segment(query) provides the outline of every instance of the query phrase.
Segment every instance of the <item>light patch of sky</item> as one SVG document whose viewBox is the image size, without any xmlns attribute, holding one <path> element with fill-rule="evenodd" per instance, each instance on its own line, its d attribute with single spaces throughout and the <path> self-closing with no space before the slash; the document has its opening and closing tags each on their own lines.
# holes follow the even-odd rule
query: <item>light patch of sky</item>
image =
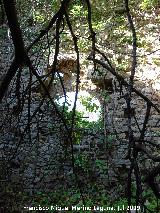
<svg viewBox="0 0 160 213">
<path fill-rule="evenodd" d="M 86 91 L 79 91 L 78 94 L 78 98 L 76 104 L 76 110 L 83 113 L 83 117 L 86 117 L 83 119 L 86 119 L 91 122 L 94 121 L 98 121 L 99 117 L 100 119 L 101 111 L 101 106 L 99 100 L 93 97 Z M 91 102 L 88 104 L 96 104 L 96 105 L 98 109 L 97 109 L 92 112 L 91 112 L 88 110 L 86 108 L 81 102 L 81 97 L 83 98 L 87 98 L 92 97 Z M 66 96 L 67 101 L 66 106 L 68 106 L 68 110 L 71 111 L 73 108 L 75 100 L 75 92 L 68 92 L 67 91 Z M 63 105 L 65 101 L 65 97 L 62 97 L 55 101 L 61 106 Z"/>
</svg>

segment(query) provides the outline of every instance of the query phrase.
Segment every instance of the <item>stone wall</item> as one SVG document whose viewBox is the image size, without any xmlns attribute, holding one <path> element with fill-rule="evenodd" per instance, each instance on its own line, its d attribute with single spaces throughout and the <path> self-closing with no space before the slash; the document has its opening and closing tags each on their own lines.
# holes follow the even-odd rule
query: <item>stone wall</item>
<svg viewBox="0 0 160 213">
<path fill-rule="evenodd" d="M 68 136 L 63 123 L 53 106 L 47 100 L 42 104 L 42 95 L 37 92 L 32 91 L 31 96 L 30 111 L 28 111 L 29 102 L 28 101 L 29 97 L 28 93 L 24 93 L 23 109 L 17 111 L 18 100 L 15 96 L 15 79 L 13 79 L 7 96 L 1 105 L 1 116 L 0 123 L 1 127 L 0 136 L 1 140 L 0 145 L 0 163 L 1 173 L 0 184 L 2 188 L 2 194 L 9 182 L 15 191 L 19 191 L 24 190 L 30 193 L 31 195 L 38 191 L 44 190 L 49 191 L 58 188 L 62 183 L 66 188 L 73 183 L 73 172 L 71 154 L 72 150 L 67 141 Z M 104 130 L 95 131 L 87 130 L 82 131 L 84 134 L 79 145 L 74 145 L 74 153 L 76 157 L 82 154 L 91 160 L 92 170 L 92 174 L 97 182 L 103 184 L 106 188 L 109 184 L 116 185 L 122 175 L 122 186 L 126 180 L 126 173 L 129 169 L 130 163 L 126 158 L 128 149 L 128 131 L 125 99 L 120 97 L 120 89 L 115 77 L 108 73 L 106 77 L 106 84 L 109 83 L 109 87 L 106 88 L 108 99 L 105 104 L 106 117 L 105 126 L 107 134 L 104 138 Z M 160 72 L 159 68 L 152 68 L 144 67 L 136 72 L 135 81 L 135 87 L 150 99 L 158 106 L 159 102 L 160 87 L 159 84 Z M 104 99 L 101 94 L 103 85 L 103 75 L 106 71 L 102 69 L 102 74 L 97 78 L 96 72 L 91 76 L 92 69 L 86 65 L 85 75 L 81 77 L 80 89 L 87 90 L 98 98 L 104 107 Z M 133 112 L 132 125 L 135 137 L 139 137 L 145 117 L 146 109 L 146 102 L 133 92 L 131 104 Z M 160 146 L 160 115 L 152 108 L 150 117 L 145 137 L 146 141 L 150 141 Z M 71 87 L 71 84 L 76 82 L 74 73 L 71 79 L 67 80 L 64 85 L 67 91 L 71 91 L 76 87 Z M 59 83 L 53 87 L 54 91 L 53 97 L 58 94 L 63 95 L 63 87 L 59 88 Z M 23 93 L 28 85 L 28 78 L 23 74 L 21 92 Z M 36 110 L 37 114 L 29 123 L 28 113 L 32 116 Z M 154 154 L 160 154 L 158 149 L 153 151 Z M 97 160 L 100 160 L 102 167 L 97 165 Z M 144 167 L 149 167 L 150 165 L 147 160 Z M 129 75 L 127 73 L 124 75 L 127 81 Z M 3 67 L 0 74 L 4 74 Z M 139 156 L 143 160 L 146 156 Z M 124 87 L 123 91 L 124 95 L 126 91 Z M 106 174 L 103 170 L 108 171 Z M 35 87 L 39 85 L 35 83 Z M 83 168 L 79 168 L 79 172 Z M 8 66 L 4 68 L 7 70 Z"/>
<path fill-rule="evenodd" d="M 110 89 L 110 84 L 106 91 L 108 92 L 109 100 L 106 104 L 107 109 L 108 113 L 107 113 L 109 125 L 108 129 L 112 132 L 116 131 L 121 139 L 127 139 L 127 121 L 126 102 L 124 96 L 124 94 L 127 92 L 124 86 L 121 95 L 120 90 L 119 84 L 116 79 L 112 74 L 108 73 L 105 77 L 107 81 L 112 83 L 112 92 Z M 159 101 L 160 99 L 160 68 L 153 66 L 143 66 L 143 73 L 141 68 L 136 71 L 134 83 L 134 88 L 140 92 L 150 100 L 158 107 L 160 107 Z M 134 92 L 132 94 L 131 108 L 132 112 L 132 121 L 133 129 L 135 137 L 139 137 L 139 129 L 142 129 L 142 125 L 143 125 L 147 107 L 147 104 L 145 100 Z M 160 142 L 160 132 L 159 134 L 160 128 L 160 116 L 156 109 L 152 108 L 151 111 L 149 121 L 147 127 L 146 138 L 150 139 L 155 141 Z M 89 70 L 88 77 L 89 78 L 93 79 L 93 81 L 99 90 L 101 94 L 102 88 L 99 87 L 99 82 L 104 82 L 103 77 L 106 72 L 109 72 L 104 69 L 100 68 L 101 70 L 102 76 L 99 77 L 97 73 L 92 74 L 93 70 Z M 127 80 L 129 77 L 129 73 L 123 73 L 123 77 Z M 102 99 L 100 93 L 99 97 L 103 105 L 103 101 Z"/>
</svg>

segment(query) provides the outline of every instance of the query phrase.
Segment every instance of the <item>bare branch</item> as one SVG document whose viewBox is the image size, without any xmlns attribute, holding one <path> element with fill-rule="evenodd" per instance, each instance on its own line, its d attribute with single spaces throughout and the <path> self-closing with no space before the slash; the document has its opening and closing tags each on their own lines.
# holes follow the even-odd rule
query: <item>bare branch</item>
<svg viewBox="0 0 160 213">
<path fill-rule="evenodd" d="M 144 181 L 147 182 L 147 183 L 151 188 L 157 198 L 160 198 L 160 188 L 159 184 L 156 183 L 155 178 L 156 176 L 160 174 L 160 164 L 157 165 L 157 166 L 150 171 L 148 171 L 148 174 L 146 176 Z"/>
<path fill-rule="evenodd" d="M 143 127 L 141 131 L 140 140 L 143 139 L 144 139 L 144 137 L 146 129 L 147 124 L 149 119 L 151 107 L 151 106 L 147 101 L 147 106 L 146 113 L 143 125 Z"/>
<path fill-rule="evenodd" d="M 152 155 L 152 153 L 146 148 L 144 144 L 135 144 L 135 148 L 139 151 L 140 151 L 144 152 L 147 156 L 155 162 L 160 162 L 160 156 L 156 156 Z"/>
<path fill-rule="evenodd" d="M 95 62 L 100 65 L 108 71 L 112 73 L 117 79 L 119 81 L 123 84 L 121 85 L 127 86 L 129 85 L 127 81 L 124 78 L 124 77 L 117 73 L 115 69 L 113 68 L 112 68 L 105 63 L 100 60 L 96 59 L 95 58 Z M 149 99 L 138 90 L 133 87 L 133 92 L 134 92 L 149 104 L 154 108 L 155 108 L 158 113 L 160 113 L 160 109 Z M 92 57 L 88 57 L 88 60 L 93 60 L 93 58 Z"/>
<path fill-rule="evenodd" d="M 71 0 L 63 0 L 61 4 L 61 6 L 58 12 L 54 15 L 49 23 L 45 29 L 41 30 L 40 34 L 38 36 L 32 43 L 32 44 L 29 45 L 27 49 L 27 52 L 30 51 L 31 48 L 38 42 L 39 42 L 42 37 L 46 35 L 51 28 L 55 23 L 57 19 L 58 18 L 62 17 L 64 14 L 64 12 L 68 6 L 68 4 L 69 4 Z"/>
<path fill-rule="evenodd" d="M 132 43 L 133 47 L 132 54 L 133 59 L 132 62 L 132 66 L 130 80 L 133 84 L 134 74 L 135 76 L 136 63 L 137 65 L 136 56 L 137 58 L 136 53 L 137 47 L 136 40 L 137 42 L 136 34 L 135 25 L 134 27 L 133 21 L 131 16 L 129 7 L 128 2 L 128 0 L 125 0 L 125 4 L 126 12 L 128 20 L 132 33 L 132 40 L 133 38 Z"/>
</svg>

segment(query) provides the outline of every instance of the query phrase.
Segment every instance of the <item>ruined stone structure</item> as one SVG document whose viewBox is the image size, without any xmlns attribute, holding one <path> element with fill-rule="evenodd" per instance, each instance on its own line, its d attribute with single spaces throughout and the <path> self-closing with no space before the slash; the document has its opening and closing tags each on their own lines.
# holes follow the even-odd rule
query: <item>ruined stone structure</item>
<svg viewBox="0 0 160 213">
<path fill-rule="evenodd" d="M 15 100 L 14 88 L 1 105 L 1 113 L 4 113 L 1 117 L 0 123 L 2 127 L 0 134 L 1 141 L 0 146 L 1 153 L 0 158 L 1 175 L 0 182 L 2 189 L 2 194 L 9 181 L 14 187 L 14 191 L 24 189 L 32 195 L 35 191 L 48 190 L 52 190 L 62 183 L 67 187 L 71 176 L 73 176 L 73 171 L 71 159 L 67 159 L 66 152 L 71 153 L 71 150 L 67 143 L 67 133 L 64 127 L 64 124 L 53 106 L 47 101 L 40 106 L 42 96 L 36 91 L 31 91 L 31 103 L 28 102 L 29 95 L 23 91 L 28 87 L 21 88 L 21 92 L 24 92 L 24 96 L 23 110 L 18 108 L 18 99 Z M 105 110 L 105 133 L 107 134 L 104 138 L 104 130 L 99 131 L 83 130 L 84 135 L 79 145 L 74 145 L 74 152 L 78 154 L 84 152 L 93 163 L 93 174 L 99 173 L 95 178 L 97 182 L 101 182 L 106 186 L 110 184 L 116 185 L 118 179 L 120 175 L 124 181 L 130 164 L 129 159 L 126 159 L 128 147 L 128 138 L 127 115 L 126 104 L 123 95 L 125 92 L 125 88 L 121 91 L 119 83 L 114 76 L 109 73 L 104 77 L 106 70 L 102 68 L 101 73 L 97 78 L 97 73 L 92 74 L 93 69 L 86 66 L 86 70 L 81 77 L 80 89 L 87 89 L 90 93 L 95 95 L 100 101 Z M 135 87 L 150 99 L 155 104 L 159 105 L 160 85 L 160 72 L 159 68 L 153 69 L 151 76 L 148 72 L 148 68 L 143 67 L 143 73 L 140 69 L 136 74 L 135 79 Z M 146 110 L 146 104 L 144 100 L 133 92 L 132 101 L 132 125 L 135 137 L 139 137 L 140 131 L 145 118 Z M 151 114 L 147 128 L 145 139 L 160 146 L 160 116 L 155 109 L 152 108 Z M 68 74 L 64 71 L 63 75 L 61 76 L 67 91 L 71 91 L 75 87 L 68 88 L 75 79 L 75 60 L 72 59 L 74 72 L 70 67 Z M 54 91 L 54 96 L 63 94 L 63 88 L 59 88 L 60 82 L 52 82 L 56 83 L 52 88 Z M 108 173 L 104 174 L 102 170 L 96 165 L 95 161 L 100 159 Z M 30 107 L 30 115 L 31 117 L 36 110 L 37 114 L 30 122 L 28 116 L 28 107 Z M 101 94 L 101 90 L 105 90 L 109 100 L 104 102 L 104 98 Z M 144 168 L 150 166 L 149 160 L 143 163 Z M 154 151 L 154 155 L 159 155 L 159 148 L 158 151 Z M 126 80 L 130 74 L 125 73 Z M 63 67 L 59 66 L 62 74 Z M 23 76 L 21 81 L 25 80 L 25 76 Z M 66 71 L 66 62 L 64 65 Z M 35 84 L 36 88 L 39 85 Z M 10 153 L 14 154 L 11 157 Z M 21 181 L 22 185 L 19 184 Z"/>
<path fill-rule="evenodd" d="M 105 89 L 105 86 L 107 92 L 111 99 L 106 104 L 108 108 L 108 118 L 110 123 L 109 127 L 112 132 L 115 130 L 119 134 L 120 138 L 127 138 L 127 115 L 125 99 L 122 94 L 125 94 L 125 88 L 123 88 L 121 92 L 119 83 L 116 79 L 116 77 L 111 74 L 107 71 L 101 67 L 101 76 L 97 76 L 99 71 L 98 71 L 92 75 L 93 70 L 89 71 L 88 78 L 91 78 L 92 82 L 100 89 Z M 139 68 L 135 75 L 135 80 L 134 88 L 141 92 L 145 96 L 149 99 L 158 107 L 160 106 L 159 102 L 160 98 L 160 68 L 156 66 L 146 66 Z M 132 113 L 133 122 L 135 125 L 135 136 L 138 137 L 138 129 L 143 127 L 140 125 L 143 123 L 146 112 L 146 104 L 145 100 L 134 92 L 133 91 L 132 98 L 132 110 L 131 115 Z M 160 141 L 159 135 L 160 119 L 159 115 L 156 109 L 152 109 L 147 130 L 146 136 L 152 140 L 155 135 L 156 142 Z M 123 77 L 127 80 L 129 77 L 130 73 L 123 73 Z M 106 72 L 108 72 L 106 76 L 105 76 Z M 136 122 L 138 126 L 136 128 Z"/>
</svg>

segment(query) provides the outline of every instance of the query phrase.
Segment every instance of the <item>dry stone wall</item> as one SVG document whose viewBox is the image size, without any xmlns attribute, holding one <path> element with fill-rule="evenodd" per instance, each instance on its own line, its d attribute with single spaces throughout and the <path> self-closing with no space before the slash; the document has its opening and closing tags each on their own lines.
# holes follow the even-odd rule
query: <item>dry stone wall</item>
<svg viewBox="0 0 160 213">
<path fill-rule="evenodd" d="M 114 76 L 107 71 L 101 68 L 100 72 L 101 72 L 102 76 L 98 76 L 98 73 L 94 73 L 92 76 L 93 69 L 90 71 L 89 69 L 88 77 L 92 79 L 97 79 L 97 88 L 98 86 L 99 79 L 103 79 L 104 75 L 108 72 L 105 78 L 112 81 L 113 91 L 108 91 L 108 87 L 106 90 L 111 99 L 106 104 L 108 112 L 109 130 L 112 132 L 116 131 L 120 137 L 125 139 L 127 136 L 127 121 L 126 102 L 123 96 L 126 92 L 126 90 L 124 87 L 122 91 L 122 96 L 120 93 L 120 89 L 119 84 Z M 138 90 L 149 99 L 158 107 L 160 107 L 160 67 L 149 67 L 145 66 L 147 67 L 143 67 L 143 73 L 142 68 L 137 71 L 135 77 L 135 82 L 134 87 Z M 136 138 L 139 136 L 139 129 L 142 129 L 142 124 L 144 123 L 145 113 L 146 115 L 147 104 L 145 100 L 137 95 L 134 91 L 132 94 L 131 109 L 133 129 Z M 154 136 L 154 140 L 159 141 L 160 121 L 160 116 L 156 110 L 152 108 L 150 115 L 149 121 L 147 126 L 147 130 L 146 137 L 152 140 Z M 124 78 L 127 80 L 129 77 L 129 73 L 125 73 Z"/>
<path fill-rule="evenodd" d="M 1 125 L 5 128 L 0 133 L 1 140 L 0 147 L 1 153 L 0 157 L 2 170 L 4 162 L 6 166 L 5 171 L 2 171 L 1 184 L 5 182 L 4 187 L 10 181 L 14 187 L 23 188 L 31 194 L 39 190 L 50 190 L 62 182 L 69 184 L 69 180 L 73 173 L 71 159 L 66 160 L 66 152 L 71 153 L 70 149 L 66 150 L 64 144 L 66 137 L 66 132 L 61 121 L 53 109 L 47 102 L 39 108 L 41 98 L 38 93 L 33 91 L 30 111 L 31 116 L 39 107 L 38 116 L 33 119 L 29 129 L 24 130 L 28 124 L 28 95 L 25 96 L 25 100 L 21 117 L 16 112 L 17 101 L 14 100 L 14 90 L 11 89 L 10 95 L 1 105 Z M 126 159 L 128 147 L 128 131 L 125 99 L 120 97 L 119 87 L 115 77 L 108 73 L 106 77 L 106 84 L 109 83 L 109 91 L 107 90 L 108 96 L 110 96 L 109 100 L 105 103 L 106 111 L 106 130 L 108 134 L 114 136 L 111 141 L 108 140 L 109 147 L 105 148 L 105 143 L 102 143 L 101 139 L 104 135 L 104 131 L 88 132 L 82 137 L 81 142 L 78 147 L 74 146 L 74 150 L 77 154 L 82 153 L 87 155 L 92 161 L 94 174 L 98 173 L 97 180 L 107 186 L 109 181 L 112 184 L 117 182 L 119 176 L 122 175 L 125 181 L 125 173 L 129 170 L 130 162 Z M 159 101 L 160 89 L 159 85 L 160 71 L 158 68 L 148 71 L 150 68 L 144 67 L 136 72 L 135 81 L 135 87 L 139 90 L 156 104 L 159 105 Z M 101 95 L 103 84 L 103 73 L 107 72 L 102 69 L 100 74 L 91 75 L 93 70 L 92 68 L 86 66 L 85 75 L 81 77 L 80 89 L 87 89 L 90 93 L 95 95 L 100 101 L 103 107 L 104 101 Z M 145 117 L 146 109 L 146 104 L 144 100 L 133 93 L 131 105 L 133 110 L 132 125 L 135 137 L 139 137 Z M 152 109 L 145 137 L 146 140 L 160 145 L 160 116 L 155 109 Z M 71 91 L 75 88 L 70 86 L 75 82 L 75 75 L 73 74 L 71 79 L 68 79 L 64 84 L 67 91 Z M 103 169 L 109 169 L 107 174 L 95 165 L 96 160 L 101 160 L 106 167 Z M 55 88 L 56 94 L 62 95 L 63 91 L 62 86 L 59 90 L 59 83 Z M 26 87 L 25 76 L 24 74 L 23 81 Z M 2 67 L 1 74 L 5 73 Z M 126 73 L 126 79 L 130 75 Z M 21 181 L 23 186 L 18 185 Z M 124 87 L 124 91 L 124 95 L 126 91 Z M 12 152 L 13 156 L 9 156 Z M 14 84 L 14 79 L 12 83 Z"/>
<path fill-rule="evenodd" d="M 129 168 L 130 163 L 126 159 L 128 147 L 128 119 L 126 102 L 124 96 L 127 92 L 125 87 L 120 91 L 119 83 L 115 77 L 107 71 L 100 67 L 98 71 L 94 72 L 92 68 L 88 73 L 88 78 L 92 79 L 96 86 L 95 94 L 98 90 L 99 94 L 103 91 L 102 87 L 99 87 L 99 82 L 104 82 L 105 85 L 104 76 L 108 81 L 112 82 L 112 91 L 106 84 L 106 91 L 109 97 L 108 101 L 105 101 L 106 121 L 106 131 L 110 134 L 116 135 L 116 140 L 113 140 L 112 147 L 112 152 L 110 165 L 111 165 L 116 174 L 116 170 L 123 170 L 124 167 Z M 134 87 L 138 90 L 149 99 L 158 107 L 160 107 L 160 86 L 159 88 L 160 80 L 160 68 L 156 67 L 154 70 L 152 66 L 148 67 L 143 67 L 143 73 L 141 69 L 137 70 L 135 77 L 135 82 Z M 133 92 L 132 94 L 131 107 L 131 113 L 132 117 L 131 122 L 133 133 L 135 138 L 139 138 L 144 122 L 147 108 L 147 104 L 145 100 Z M 150 143 L 155 144 L 157 148 L 152 150 L 152 154 L 158 156 L 160 155 L 160 114 L 155 110 L 157 109 L 152 108 L 150 113 L 149 120 L 147 126 L 144 140 L 146 141 L 146 146 L 150 149 Z M 146 160 L 146 154 L 140 155 L 141 161 L 146 162 L 142 165 L 146 167 L 142 169 L 152 167 L 154 163 L 150 165 L 151 160 Z M 104 99 L 99 95 L 97 96 L 104 107 Z M 130 73 L 125 73 L 126 74 L 123 75 L 127 82 Z"/>
</svg>

